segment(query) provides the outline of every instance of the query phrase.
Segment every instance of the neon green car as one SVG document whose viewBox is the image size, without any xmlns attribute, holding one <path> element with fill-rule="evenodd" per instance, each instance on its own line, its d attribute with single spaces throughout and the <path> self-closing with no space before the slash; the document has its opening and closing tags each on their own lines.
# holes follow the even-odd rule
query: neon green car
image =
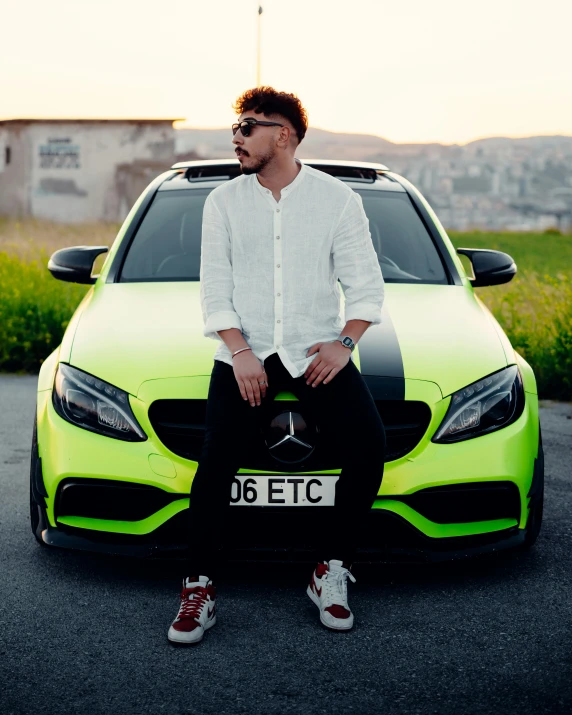
<svg viewBox="0 0 572 715">
<path fill-rule="evenodd" d="M 39 375 L 30 478 L 31 526 L 36 539 L 43 545 L 139 556 L 185 556 L 189 547 L 189 494 L 204 439 L 206 403 L 216 341 L 203 336 L 199 278 L 202 210 L 205 198 L 214 187 L 241 174 L 238 160 L 181 162 L 156 178 L 136 201 L 112 246 L 79 246 L 55 251 L 47 267 L 56 279 L 92 285 L 76 309 L 59 347 L 44 361 Z M 533 544 L 539 534 L 543 512 L 544 466 L 535 373 L 516 351 L 474 288 L 510 282 L 517 268 L 509 254 L 481 249 L 455 248 L 427 201 L 412 184 L 383 165 L 356 162 L 306 161 L 310 165 L 335 176 L 361 195 L 386 285 L 381 324 L 368 328 L 351 356 L 370 389 L 387 431 L 384 477 L 369 517 L 358 560 L 436 560 Z M 335 442 L 290 392 L 277 394 L 268 424 L 251 437 L 229 496 L 227 519 L 233 533 L 230 559 L 297 559 L 309 554 L 322 515 L 332 507 L 331 494 L 340 471 Z M 93 260 L 104 251 L 108 253 L 100 274 L 92 277 Z M 474 276 L 467 276 L 458 253 L 469 257 Z"/>
</svg>

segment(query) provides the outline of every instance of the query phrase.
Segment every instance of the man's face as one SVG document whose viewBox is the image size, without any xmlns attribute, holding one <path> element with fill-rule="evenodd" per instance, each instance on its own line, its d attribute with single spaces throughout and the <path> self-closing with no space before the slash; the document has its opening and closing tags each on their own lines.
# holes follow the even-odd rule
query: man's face
<svg viewBox="0 0 572 715">
<path fill-rule="evenodd" d="M 240 162 L 242 173 L 247 174 L 257 173 L 263 170 L 276 154 L 276 134 L 280 127 L 268 126 L 253 126 L 248 137 L 244 137 L 239 129 L 233 137 L 232 142 L 235 146 L 235 152 Z M 282 121 L 273 117 L 268 117 L 261 113 L 257 114 L 253 110 L 243 112 L 238 119 L 238 122 L 248 118 L 252 118 L 264 121 Z"/>
</svg>

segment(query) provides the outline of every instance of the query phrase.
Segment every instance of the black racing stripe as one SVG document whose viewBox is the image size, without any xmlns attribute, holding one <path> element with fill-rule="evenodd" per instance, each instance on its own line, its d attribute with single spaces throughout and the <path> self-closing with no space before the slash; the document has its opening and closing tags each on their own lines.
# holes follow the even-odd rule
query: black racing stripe
<svg viewBox="0 0 572 715">
<path fill-rule="evenodd" d="M 382 323 L 369 327 L 359 341 L 355 349 L 359 351 L 360 371 L 374 399 L 399 400 L 405 400 L 405 387 L 404 370 L 401 350 L 392 319 L 385 305 L 382 305 Z"/>
</svg>

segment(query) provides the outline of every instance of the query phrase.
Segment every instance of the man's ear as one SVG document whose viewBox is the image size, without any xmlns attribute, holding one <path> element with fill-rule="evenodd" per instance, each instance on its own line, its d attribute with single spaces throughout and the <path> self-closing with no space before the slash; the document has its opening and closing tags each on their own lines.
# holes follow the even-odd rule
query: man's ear
<svg viewBox="0 0 572 715">
<path fill-rule="evenodd" d="M 291 141 L 291 137 L 293 134 L 292 130 L 288 126 L 284 126 L 279 128 L 279 143 L 284 145 L 285 147 L 289 145 Z"/>
</svg>

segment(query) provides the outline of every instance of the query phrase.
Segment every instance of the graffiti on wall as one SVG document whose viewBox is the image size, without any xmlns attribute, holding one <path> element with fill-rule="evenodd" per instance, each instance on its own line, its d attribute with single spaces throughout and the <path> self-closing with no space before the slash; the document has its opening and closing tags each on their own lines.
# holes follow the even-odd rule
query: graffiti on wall
<svg viewBox="0 0 572 715">
<path fill-rule="evenodd" d="M 43 169 L 80 169 L 80 148 L 78 144 L 73 144 L 71 138 L 48 138 L 46 143 L 39 145 L 39 166 Z"/>
</svg>

